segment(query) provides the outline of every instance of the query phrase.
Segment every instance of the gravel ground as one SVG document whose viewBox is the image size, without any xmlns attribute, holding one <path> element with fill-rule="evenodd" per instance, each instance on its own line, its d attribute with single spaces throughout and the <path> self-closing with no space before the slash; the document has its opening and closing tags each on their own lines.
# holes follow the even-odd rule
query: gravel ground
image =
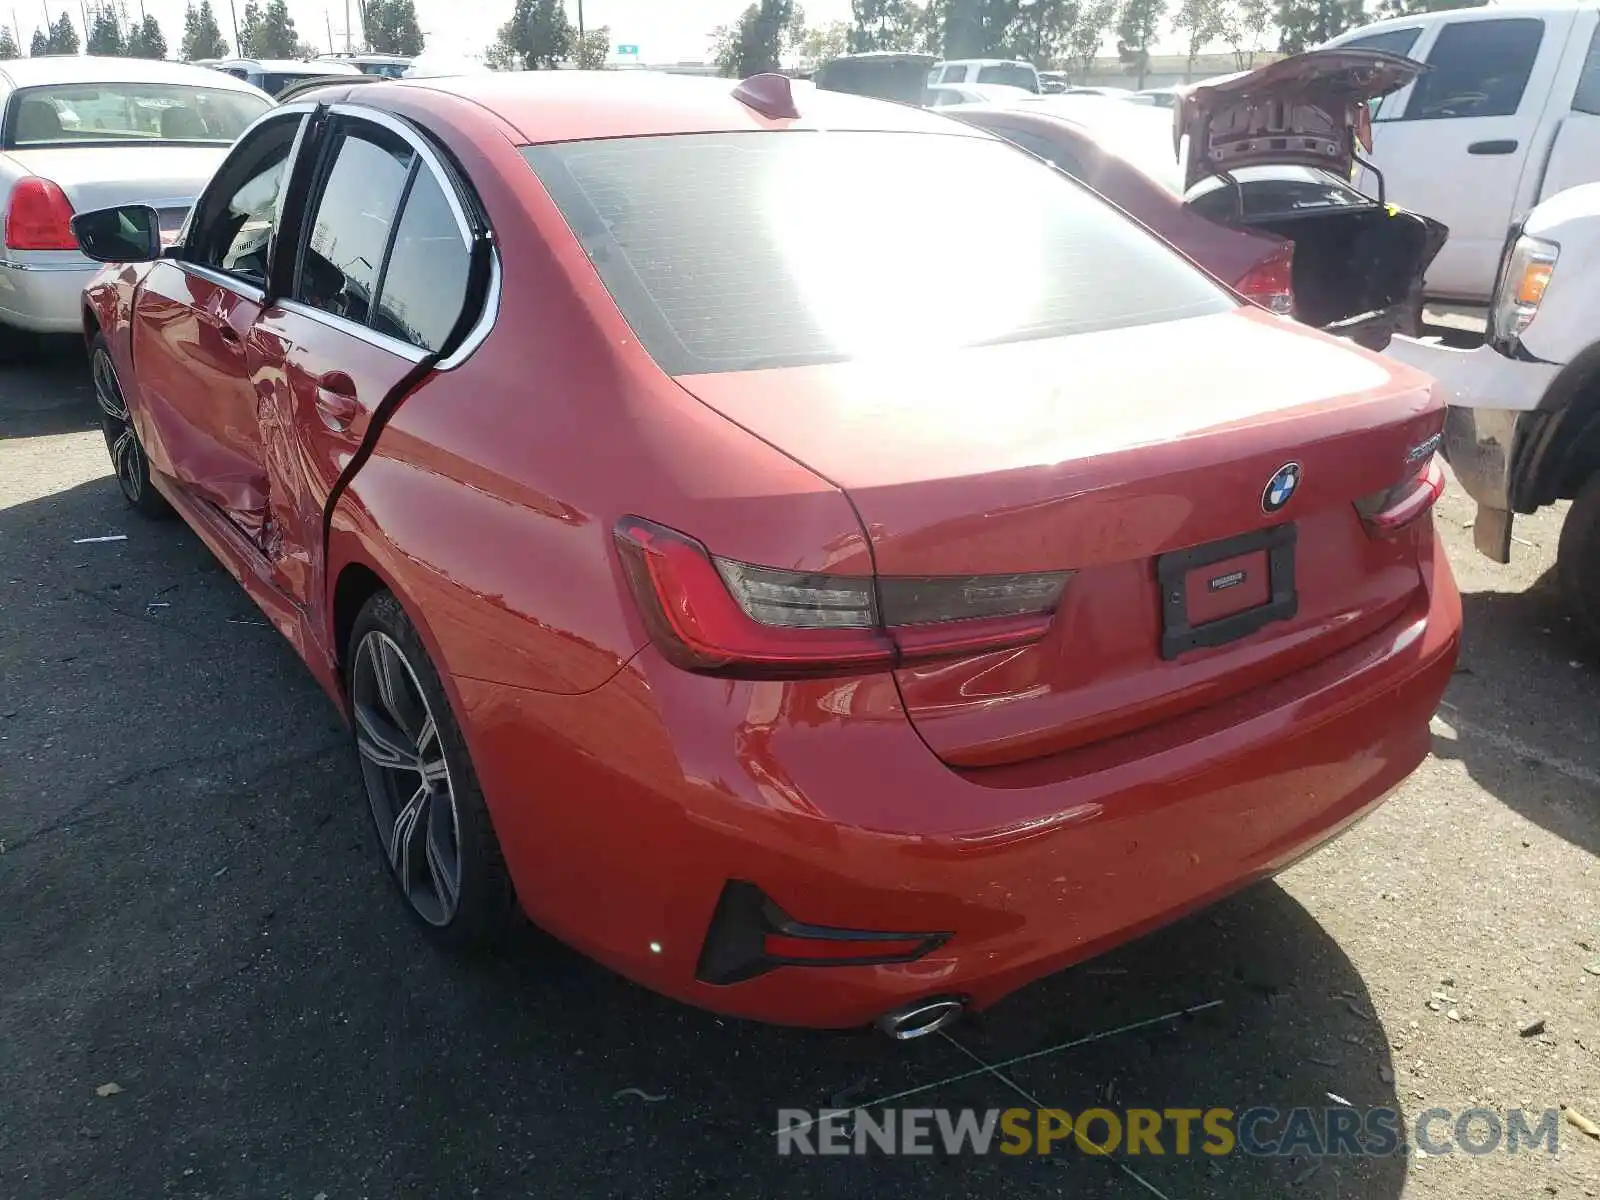
<svg viewBox="0 0 1600 1200">
<path fill-rule="evenodd" d="M 531 933 L 495 961 L 454 963 L 423 947 L 378 873 L 340 723 L 292 654 L 181 524 L 146 524 L 125 511 L 110 478 L 81 359 L 67 352 L 38 367 L 0 370 L 0 963 L 0 1197 L 814 1196 L 1339 1197 L 1574 1197 L 1600 1194 L 1600 1145 L 1563 1124 L 1559 1152 L 1331 1160 L 1144 1156 L 1121 1167 L 1079 1156 L 780 1159 L 770 1136 L 779 1108 L 857 1102 L 938 1083 L 905 1104 L 1010 1107 L 1025 1094 L 1075 1111 L 1098 1102 L 1159 1107 L 1328 1106 L 1330 1092 L 1358 1108 L 1572 1107 L 1600 1119 L 1600 674 L 1555 601 L 1550 573 L 1561 512 L 1520 521 L 1515 564 L 1497 568 L 1471 553 L 1468 502 L 1449 494 L 1438 519 L 1464 591 L 1469 632 L 1460 670 L 1436 724 L 1435 754 L 1375 817 L 1285 876 L 1152 938 L 1035 986 L 946 1037 L 897 1047 L 873 1034 L 812 1034 L 723 1021 L 646 994 Z M 1212 1001 L 1213 1007 L 987 1072 L 980 1067 Z M 73 539 L 120 533 L 127 541 L 79 545 Z"/>
</svg>

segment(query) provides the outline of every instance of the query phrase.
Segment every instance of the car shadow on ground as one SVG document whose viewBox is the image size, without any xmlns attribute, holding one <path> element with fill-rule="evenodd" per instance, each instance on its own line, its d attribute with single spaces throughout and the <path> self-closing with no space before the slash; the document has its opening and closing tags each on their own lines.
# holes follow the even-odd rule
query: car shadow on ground
<svg viewBox="0 0 1600 1200">
<path fill-rule="evenodd" d="M 0 438 L 40 436 L 78 431 L 98 427 L 98 413 L 93 396 L 88 361 L 80 338 L 48 338 L 17 360 L 0 365 Z"/>
<path fill-rule="evenodd" d="M 913 1089 L 898 1105 L 987 1109 L 1026 1106 L 1186 1109 L 1396 1107 L 1390 1046 L 1362 980 L 1336 942 L 1288 893 L 1269 883 L 1091 963 L 1042 981 L 943 1035 L 897 1045 L 877 1033 L 792 1031 L 719 1018 L 649 994 L 527 929 L 493 958 L 455 960 L 428 947 L 382 874 L 343 728 L 284 642 L 258 623 L 245 597 L 181 524 L 143 522 L 125 511 L 112 481 L 106 478 L 0 511 L 0 578 L 14 601 L 0 611 L 0 928 L 0 1195 L 653 1196 L 1037 1195 L 1202 1197 L 1399 1197 L 1406 1160 L 1179 1156 L 1169 1133 L 1164 1153 L 1111 1164 L 1078 1154 L 839 1158 L 780 1157 L 773 1134 L 781 1109 L 866 1104 Z M 128 541 L 79 547 L 71 539 L 82 529 L 126 529 Z M 532 791 L 529 803 L 582 803 Z"/>
<path fill-rule="evenodd" d="M 1600 742 L 1593 736 L 1600 707 L 1600 676 L 1595 649 L 1582 640 L 1552 569 L 1524 592 L 1477 591 L 1463 594 L 1464 634 L 1462 657 L 1435 727 L 1434 752 L 1440 758 L 1459 761 L 1483 788 L 1525 817 L 1592 854 L 1600 855 Z"/>
</svg>

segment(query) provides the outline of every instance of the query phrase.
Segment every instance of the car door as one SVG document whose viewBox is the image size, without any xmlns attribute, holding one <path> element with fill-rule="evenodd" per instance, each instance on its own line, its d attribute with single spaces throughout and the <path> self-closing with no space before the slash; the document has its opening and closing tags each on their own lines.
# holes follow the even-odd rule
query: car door
<svg viewBox="0 0 1600 1200">
<path fill-rule="evenodd" d="M 260 544 L 266 535 L 267 489 L 263 446 L 244 343 L 261 309 L 271 251 L 281 218 L 284 187 L 306 114 L 302 112 L 269 119 L 245 135 L 213 178 L 191 214 L 185 235 L 172 256 L 153 264 L 135 296 L 130 332 L 138 400 L 134 419 L 153 465 L 193 496 L 219 510 L 251 541 Z"/>
<path fill-rule="evenodd" d="M 1521 177 L 1547 104 L 1573 20 L 1571 12 L 1521 16 L 1504 9 L 1489 8 L 1439 19 L 1413 53 L 1431 68 L 1408 87 L 1386 98 L 1374 120 L 1372 161 L 1382 173 L 1385 200 L 1447 224 L 1450 238 L 1427 272 L 1428 295 L 1468 301 L 1486 301 L 1514 209 Z M 1371 196 L 1379 191 L 1371 170 L 1360 173 L 1359 186 Z"/>
<path fill-rule="evenodd" d="M 324 520 L 333 490 L 380 426 L 386 402 L 424 386 L 455 333 L 479 281 L 474 273 L 474 245 L 481 233 L 468 218 L 463 189 L 421 136 L 400 122 L 335 109 L 335 122 L 325 142 L 320 180 L 309 196 L 306 221 L 284 298 L 262 311 L 250 341 L 251 365 L 266 443 L 273 527 L 279 534 L 272 551 L 276 582 L 302 606 L 315 610 L 323 594 Z"/>
<path fill-rule="evenodd" d="M 1557 118 L 1547 163 L 1532 187 L 1526 189 L 1528 207 L 1571 187 L 1600 180 L 1600 23 L 1594 10 L 1584 10 L 1577 15 L 1573 41 L 1583 48 L 1583 57 L 1570 90 L 1571 98 L 1566 110 Z M 1552 103 L 1553 110 L 1569 91 L 1559 81 Z"/>
</svg>

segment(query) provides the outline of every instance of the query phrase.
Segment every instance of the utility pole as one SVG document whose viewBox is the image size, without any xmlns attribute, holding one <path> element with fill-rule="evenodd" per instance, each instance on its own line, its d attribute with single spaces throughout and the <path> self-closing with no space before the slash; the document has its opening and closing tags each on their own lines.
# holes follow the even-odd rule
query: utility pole
<svg viewBox="0 0 1600 1200">
<path fill-rule="evenodd" d="M 243 48 L 240 44 L 238 21 L 236 7 L 234 0 L 229 0 L 230 15 L 234 38 L 234 52 L 240 57 L 245 57 Z"/>
<path fill-rule="evenodd" d="M 352 40 L 351 11 L 350 0 L 345 0 L 345 17 L 346 51 L 347 55 L 353 53 Z"/>
<path fill-rule="evenodd" d="M 334 53 L 335 49 L 331 27 L 331 16 L 328 9 L 325 6 L 325 20 L 329 50 L 330 54 Z"/>
<path fill-rule="evenodd" d="M 583 42 L 585 31 L 584 13 L 583 0 L 577 0 L 577 18 L 579 45 Z"/>
</svg>

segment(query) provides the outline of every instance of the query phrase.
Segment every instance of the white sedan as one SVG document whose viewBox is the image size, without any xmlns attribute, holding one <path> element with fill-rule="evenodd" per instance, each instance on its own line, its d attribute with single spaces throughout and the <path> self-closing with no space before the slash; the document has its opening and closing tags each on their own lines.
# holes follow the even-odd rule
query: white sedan
<svg viewBox="0 0 1600 1200">
<path fill-rule="evenodd" d="M 929 85 L 926 90 L 925 107 L 936 108 L 965 104 L 980 104 L 1007 103 L 1033 98 L 1035 94 L 1019 87 L 995 84 L 961 83 Z"/>
<path fill-rule="evenodd" d="M 80 332 L 82 327 L 81 288 L 100 266 L 80 253 L 69 222 L 76 212 L 129 203 L 147 203 L 158 210 L 164 235 L 176 234 L 201 186 L 209 179 L 238 135 L 273 104 L 265 92 L 225 74 L 190 65 L 138 59 L 62 56 L 0 62 L 0 310 L 0 357 L 12 352 L 32 334 Z"/>
</svg>

